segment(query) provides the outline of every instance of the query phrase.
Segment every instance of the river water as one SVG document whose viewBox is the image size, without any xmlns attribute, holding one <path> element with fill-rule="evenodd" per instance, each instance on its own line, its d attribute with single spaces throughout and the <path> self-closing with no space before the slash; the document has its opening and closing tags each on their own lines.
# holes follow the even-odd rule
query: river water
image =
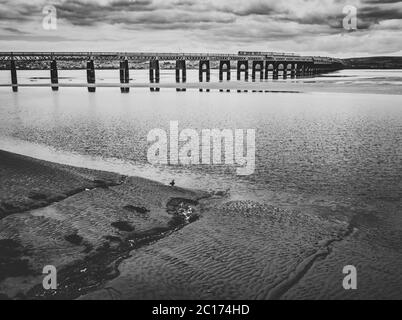
<svg viewBox="0 0 402 320">
<path fill-rule="evenodd" d="M 322 77 L 316 77 L 313 81 L 331 86 L 339 84 L 352 86 L 365 84 L 366 92 L 348 93 L 306 92 L 300 93 L 222 93 L 216 90 L 208 93 L 191 90 L 181 93 L 169 88 L 154 94 L 147 89 L 131 89 L 130 94 L 121 94 L 119 88 L 98 88 L 95 94 L 88 93 L 86 88 L 62 88 L 54 93 L 48 88 L 24 87 L 14 94 L 9 87 L 0 87 L 0 149 L 7 150 L 51 161 L 145 177 L 167 183 L 174 178 L 178 186 L 211 190 L 229 190 L 231 200 L 252 200 L 307 211 L 313 214 L 341 219 L 369 213 L 385 223 L 378 223 L 384 228 L 376 230 L 376 234 L 390 234 L 381 241 L 384 246 L 392 246 L 399 256 L 402 252 L 402 94 L 370 94 L 370 87 L 393 85 L 402 85 L 402 70 L 346 70 Z M 147 162 L 147 135 L 154 127 L 169 131 L 169 121 L 178 121 L 180 130 L 191 128 L 199 132 L 203 129 L 256 129 L 256 165 L 254 175 L 237 177 L 234 166 L 199 165 L 195 166 L 155 166 Z M 19 71 L 19 83 L 49 83 L 48 71 Z M 85 83 L 85 70 L 63 71 L 59 73 L 61 83 Z M 97 70 L 97 83 L 118 83 L 118 71 Z M 131 74 L 133 82 L 145 82 L 148 77 L 147 70 L 138 70 Z M 174 70 L 163 70 L 160 82 L 173 82 Z M 9 72 L 0 71 L 0 83 L 9 83 Z M 187 82 L 196 81 L 198 73 L 190 69 Z M 217 82 L 217 71 L 213 70 L 211 81 Z M 392 222 L 387 220 L 392 215 Z"/>
<path fill-rule="evenodd" d="M 149 177 L 165 182 L 174 177 L 179 185 L 205 187 L 199 180 L 205 179 L 208 187 L 224 187 L 227 180 L 233 189 L 232 183 L 237 182 L 247 190 L 265 189 L 276 191 L 336 197 L 354 196 L 372 199 L 399 199 L 401 195 L 402 161 L 401 137 L 402 115 L 400 95 L 373 95 L 362 93 L 351 94 L 335 93 L 252 93 L 246 94 L 211 92 L 207 94 L 194 90 L 179 94 L 170 88 L 158 93 L 152 93 L 145 89 L 132 89 L 130 94 L 122 95 L 118 88 L 98 88 L 97 94 L 89 94 L 85 88 L 62 88 L 56 93 L 47 88 L 20 88 L 20 93 L 12 94 L 10 88 L 0 88 L 0 132 L 3 142 L 16 146 L 21 151 L 43 153 L 42 158 L 74 156 L 83 166 L 92 166 L 103 161 L 121 171 L 139 170 Z M 256 168 L 253 176 L 237 177 L 233 166 L 182 166 L 154 167 L 147 162 L 147 134 L 155 127 L 169 131 L 169 121 L 179 121 L 179 130 L 190 128 L 199 132 L 203 129 L 256 129 Z M 335 77 L 336 82 L 369 83 L 375 86 L 377 82 L 402 83 L 402 71 L 365 71 L 345 70 L 328 77 L 315 78 L 314 81 L 323 82 Z M 19 78 L 20 83 L 39 82 L 48 83 L 48 71 L 20 71 Z M 85 82 L 85 70 L 60 71 L 61 82 Z M 97 82 L 119 82 L 115 71 L 98 71 Z M 134 82 L 146 81 L 147 73 L 144 69 L 135 72 Z M 174 71 L 167 70 L 162 73 L 161 83 L 174 79 Z M 0 83 L 6 83 L 10 74 L 4 70 L 0 75 Z M 197 72 L 190 70 L 189 82 L 196 79 Z M 212 82 L 216 81 L 216 72 L 212 72 Z"/>
</svg>

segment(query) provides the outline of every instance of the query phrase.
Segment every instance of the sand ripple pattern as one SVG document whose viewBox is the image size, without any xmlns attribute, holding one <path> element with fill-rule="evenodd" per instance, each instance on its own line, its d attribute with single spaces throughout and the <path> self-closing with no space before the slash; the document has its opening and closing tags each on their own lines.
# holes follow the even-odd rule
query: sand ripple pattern
<svg viewBox="0 0 402 320">
<path fill-rule="evenodd" d="M 107 288 L 113 288 L 125 298 L 136 299 L 279 299 L 284 292 L 277 288 L 287 281 L 297 280 L 297 277 L 288 276 L 304 271 L 299 266 L 308 263 L 310 258 L 323 250 L 323 243 L 340 237 L 346 232 L 347 224 L 330 222 L 316 217 L 277 208 L 249 201 L 235 201 L 225 203 L 205 212 L 200 220 L 172 235 L 148 247 L 132 252 L 132 256 L 120 265 L 121 275 L 106 285 Z M 103 289 L 82 298 L 111 298 L 108 290 Z"/>
</svg>

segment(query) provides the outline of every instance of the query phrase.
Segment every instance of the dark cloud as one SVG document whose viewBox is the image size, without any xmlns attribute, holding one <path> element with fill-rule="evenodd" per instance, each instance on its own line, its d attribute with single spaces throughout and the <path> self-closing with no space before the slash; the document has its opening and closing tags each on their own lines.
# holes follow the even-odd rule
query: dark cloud
<svg viewBox="0 0 402 320">
<path fill-rule="evenodd" d="M 370 4 L 391 4 L 395 3 L 402 4 L 402 2 L 399 0 L 364 0 L 363 3 Z"/>
<path fill-rule="evenodd" d="M 232 13 L 239 16 L 260 15 L 267 16 L 274 16 L 278 14 L 278 13 L 282 13 L 287 12 L 282 10 L 279 11 L 274 4 L 275 3 L 259 2 L 249 2 L 245 7 L 237 8 L 234 6 L 227 5 L 220 8 L 219 10 L 230 13 Z"/>
<path fill-rule="evenodd" d="M 326 26 L 330 29 L 338 29 L 342 28 L 343 15 L 341 10 L 346 1 L 334 0 L 338 7 L 336 11 L 329 7 L 327 11 L 319 10 L 306 11 L 304 15 L 297 14 L 297 7 L 293 8 L 290 0 L 286 4 L 278 5 L 279 1 L 224 1 L 182 0 L 169 1 L 137 0 L 94 1 L 82 0 L 60 0 L 55 2 L 58 17 L 76 26 L 94 26 L 98 24 L 149 25 L 151 29 L 159 25 L 164 25 L 168 28 L 177 29 L 181 23 L 184 27 L 200 28 L 199 24 L 235 24 L 238 18 L 243 18 L 259 16 L 278 22 L 292 22 L 303 25 L 315 25 Z M 365 30 L 383 21 L 393 19 L 402 19 L 402 2 L 393 0 L 363 0 L 358 8 L 359 28 Z M 0 20 L 21 21 L 26 21 L 42 14 L 40 4 L 28 1 L 19 2 L 18 5 L 13 5 L 14 1 L 6 0 L 3 7 L 9 7 L 8 11 L 0 6 Z M 305 0 L 306 5 L 311 1 Z"/>
<path fill-rule="evenodd" d="M 371 6 L 369 7 L 365 7 L 361 8 L 358 12 L 358 15 L 361 19 L 366 20 L 370 20 L 376 23 L 380 22 L 379 21 L 395 19 L 402 19 L 402 5 L 400 9 L 396 8 L 385 8 L 385 9 L 378 6 Z"/>
<path fill-rule="evenodd" d="M 291 41 L 295 43 L 344 33 L 342 23 L 345 16 L 342 12 L 343 6 L 349 3 L 355 3 L 357 7 L 359 33 L 364 35 L 379 31 L 398 32 L 402 22 L 402 2 L 391 0 L 292 0 L 288 1 L 264 0 L 90 0 L 0 0 L 0 29 L 4 35 L 0 40 L 15 39 L 26 41 L 33 25 L 36 30 L 31 33 L 38 36 L 35 41 L 63 41 L 67 39 L 73 41 L 77 38 L 84 38 L 87 33 L 103 29 L 110 33 L 100 33 L 96 36 L 99 41 L 117 41 L 135 33 L 139 40 L 146 41 L 146 37 L 150 36 L 161 41 L 168 41 L 164 38 L 167 34 L 173 45 L 177 42 L 175 36 L 184 41 L 200 39 L 216 43 L 229 43 L 234 45 L 270 42 Z M 58 23 L 58 37 L 42 34 L 41 24 L 43 5 L 53 3 L 57 9 Z M 392 42 L 384 39 L 382 43 L 388 45 Z"/>
<path fill-rule="evenodd" d="M 137 1 L 123 0 L 110 2 L 107 6 L 91 2 L 89 3 L 78 0 L 71 0 L 56 6 L 59 18 L 67 21 L 74 25 L 81 26 L 93 26 L 99 24 L 121 25 L 125 29 L 137 28 L 141 25 L 150 29 L 160 29 L 162 28 L 176 30 L 182 28 L 206 29 L 213 24 L 225 23 L 231 23 L 235 22 L 235 17 L 224 16 L 220 16 L 205 10 L 188 10 L 194 6 L 194 2 L 184 1 L 179 1 L 169 4 L 157 5 L 150 0 L 137 0 Z"/>
<path fill-rule="evenodd" d="M 402 20 L 402 2 L 389 0 L 387 1 L 381 1 L 381 5 L 379 1 L 375 0 L 365 1 L 366 4 L 358 9 L 358 29 L 369 29 L 385 21 L 392 20 Z"/>
<path fill-rule="evenodd" d="M 0 21 L 7 21 L 22 22 L 30 20 L 30 17 L 32 13 L 42 9 L 43 8 L 31 3 L 24 3 L 20 5 L 16 5 L 12 1 L 5 1 L 0 8 Z"/>
<path fill-rule="evenodd" d="M 64 19 L 75 25 L 84 26 L 89 26 L 101 23 L 115 23 L 124 22 L 127 13 L 134 12 L 146 12 L 156 10 L 153 6 L 152 0 L 134 0 L 136 1 L 125 0 L 113 1 L 104 6 L 100 3 L 76 0 L 69 0 L 56 5 L 58 16 L 59 18 Z"/>
</svg>

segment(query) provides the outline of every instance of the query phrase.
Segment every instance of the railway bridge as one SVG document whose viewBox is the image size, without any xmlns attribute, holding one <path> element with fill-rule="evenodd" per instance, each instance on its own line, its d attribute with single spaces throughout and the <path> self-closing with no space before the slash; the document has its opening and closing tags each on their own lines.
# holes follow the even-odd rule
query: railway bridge
<svg viewBox="0 0 402 320">
<path fill-rule="evenodd" d="M 175 80 L 178 84 L 187 82 L 187 61 L 198 61 L 199 82 L 209 82 L 211 73 L 211 61 L 219 64 L 219 81 L 230 81 L 232 68 L 236 69 L 237 80 L 249 80 L 250 72 L 252 81 L 272 79 L 279 79 L 280 75 L 285 79 L 289 78 L 312 77 L 319 74 L 336 71 L 343 68 L 342 60 L 329 57 L 303 56 L 291 53 L 240 51 L 236 54 L 204 53 L 157 53 L 135 52 L 6 52 L 0 52 L 0 61 L 7 64 L 11 73 L 11 85 L 14 92 L 18 92 L 18 79 L 17 75 L 18 63 L 45 62 L 49 65 L 51 85 L 53 90 L 59 90 L 58 63 L 60 61 L 69 62 L 86 62 L 88 90 L 94 93 L 96 89 L 96 81 L 95 72 L 97 63 L 120 61 L 120 73 L 121 93 L 129 93 L 129 63 L 149 62 L 149 83 L 160 83 L 160 61 L 175 61 L 176 76 Z M 158 87 L 150 87 L 151 91 L 159 91 Z M 182 88 L 176 88 L 177 91 L 186 91 Z"/>
</svg>

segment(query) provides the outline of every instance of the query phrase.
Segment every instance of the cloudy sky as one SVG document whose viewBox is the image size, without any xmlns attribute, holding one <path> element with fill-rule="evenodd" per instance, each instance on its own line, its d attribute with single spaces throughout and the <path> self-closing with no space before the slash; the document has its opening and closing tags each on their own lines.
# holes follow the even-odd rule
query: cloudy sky
<svg viewBox="0 0 402 320">
<path fill-rule="evenodd" d="M 305 54 L 328 55 L 338 57 L 378 55 L 402 55 L 402 1 L 388 0 L 193 0 L 0 0 L 0 51 L 7 51 L 147 51 L 174 52 L 236 52 L 240 50 L 293 52 Z M 358 31 L 348 32 L 343 27 L 344 14 L 343 9 L 346 4 L 357 7 Z M 48 5 L 54 5 L 57 13 L 57 30 L 47 30 L 43 28 L 44 8 Z"/>
</svg>

